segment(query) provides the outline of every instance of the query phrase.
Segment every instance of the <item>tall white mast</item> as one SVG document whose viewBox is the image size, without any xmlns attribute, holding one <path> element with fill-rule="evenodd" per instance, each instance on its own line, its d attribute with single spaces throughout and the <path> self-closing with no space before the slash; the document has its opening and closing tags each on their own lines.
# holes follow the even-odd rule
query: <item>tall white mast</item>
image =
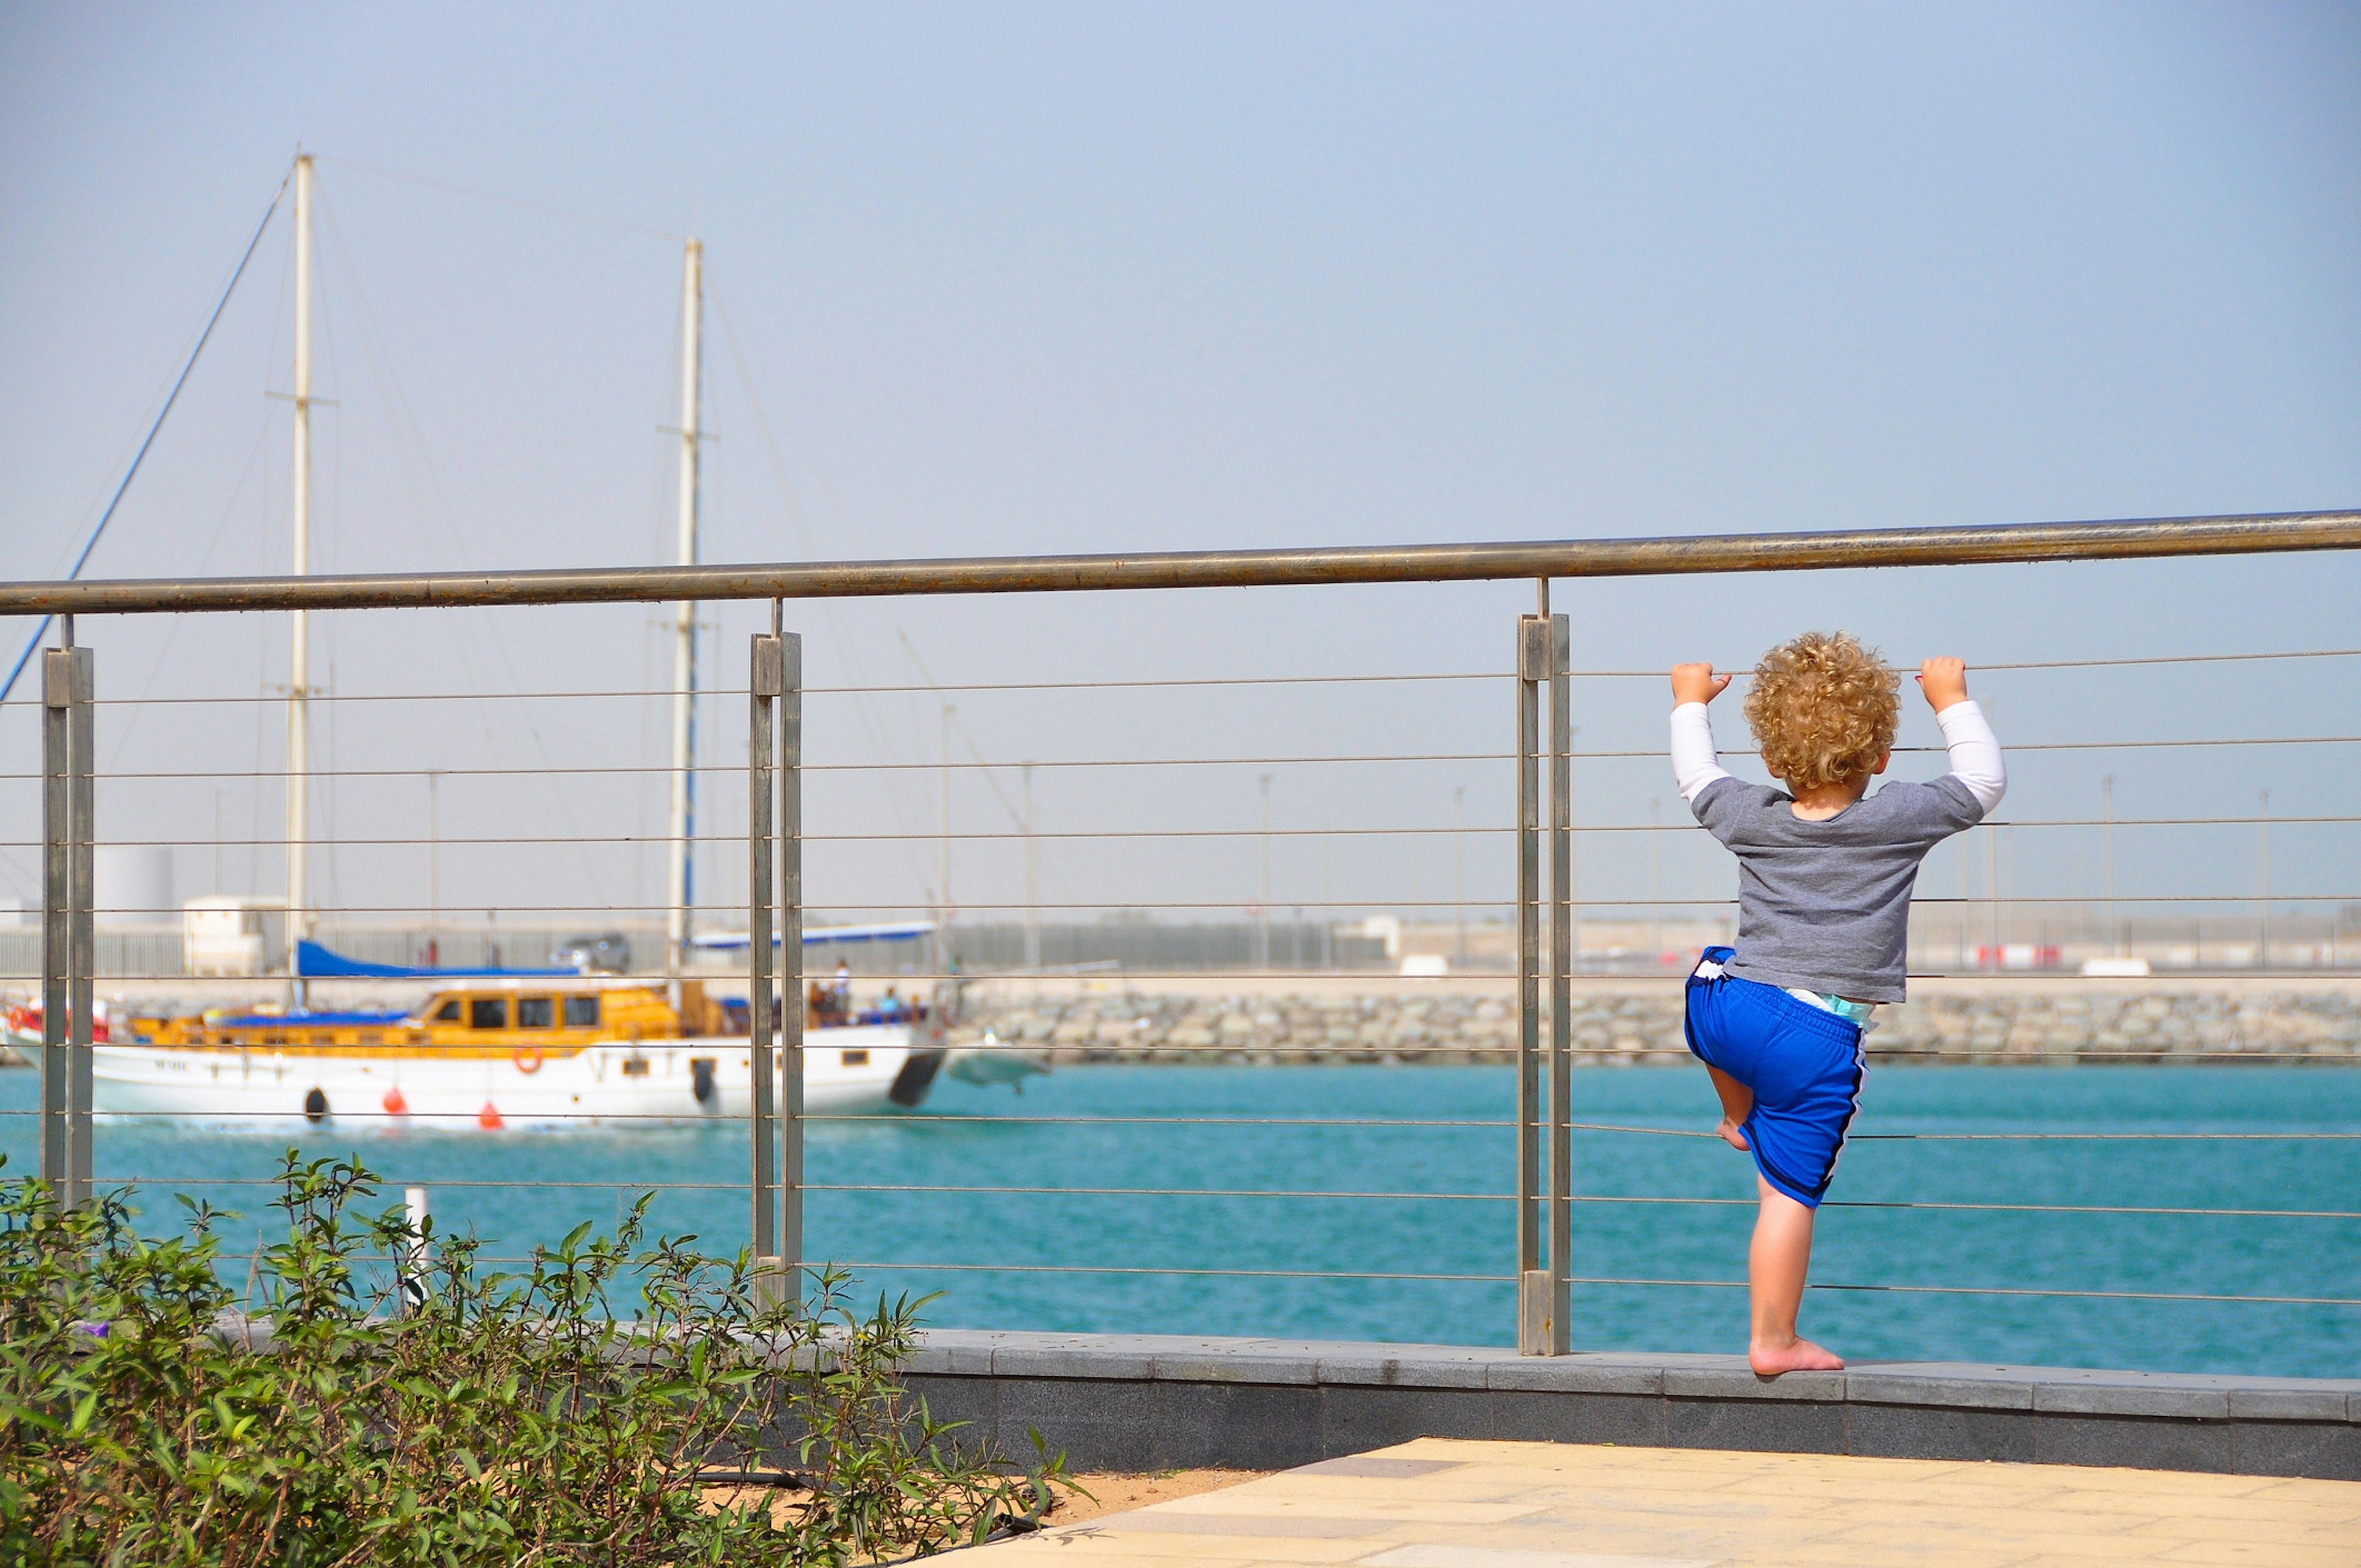
<svg viewBox="0 0 2361 1568">
<path fill-rule="evenodd" d="M 294 576 L 308 575 L 311 512 L 311 477 L 313 159 L 300 155 L 296 163 L 295 206 L 295 309 L 291 509 Z M 292 610 L 291 672 L 288 716 L 288 762 L 286 812 L 288 877 L 286 935 L 291 991 L 298 1004 L 304 999 L 296 947 L 308 932 L 307 880 L 308 783 L 308 629 L 305 610 Z"/>
<path fill-rule="evenodd" d="M 685 964 L 689 936 L 689 908 L 693 895 L 692 870 L 695 652 L 697 602 L 685 600 L 678 605 L 675 632 L 672 762 L 669 835 L 673 849 L 668 922 L 667 973 L 677 976 Z M 683 565 L 697 565 L 698 554 L 699 490 L 699 389 L 701 367 L 701 242 L 692 238 L 686 243 L 681 330 L 683 346 L 679 465 L 678 561 Z"/>
</svg>

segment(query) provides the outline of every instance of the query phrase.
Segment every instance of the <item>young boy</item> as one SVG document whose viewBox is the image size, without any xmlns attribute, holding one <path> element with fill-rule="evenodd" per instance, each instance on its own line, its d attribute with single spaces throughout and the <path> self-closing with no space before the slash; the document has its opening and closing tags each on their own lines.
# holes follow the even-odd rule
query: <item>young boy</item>
<svg viewBox="0 0 2361 1568">
<path fill-rule="evenodd" d="M 1755 1159 L 1761 1203 L 1750 1253 L 1751 1365 L 1759 1376 L 1842 1367 L 1841 1358 L 1795 1334 L 1817 1208 L 1827 1190 L 1861 1088 L 1861 1039 L 1877 1003 L 1904 1001 L 1908 908 L 1919 862 L 1937 842 L 1982 820 L 2002 798 L 2006 778 L 1997 739 L 1967 692 L 1963 662 L 1947 657 L 1925 661 L 1917 677 L 1945 737 L 1951 772 L 1931 784 L 1890 783 L 1870 796 L 1870 781 L 1886 770 L 1899 718 L 1899 677 L 1850 634 L 1806 634 L 1763 656 L 1744 705 L 1766 769 L 1788 786 L 1784 791 L 1741 783 L 1718 766 L 1707 707 L 1731 681 L 1704 663 L 1672 669 L 1671 753 L 1677 786 L 1696 816 L 1740 861 L 1741 913 L 1736 948 L 1708 947 L 1686 984 L 1686 1036 L 1691 1050 L 1707 1065 L 1723 1109 L 1719 1135 Z"/>
</svg>

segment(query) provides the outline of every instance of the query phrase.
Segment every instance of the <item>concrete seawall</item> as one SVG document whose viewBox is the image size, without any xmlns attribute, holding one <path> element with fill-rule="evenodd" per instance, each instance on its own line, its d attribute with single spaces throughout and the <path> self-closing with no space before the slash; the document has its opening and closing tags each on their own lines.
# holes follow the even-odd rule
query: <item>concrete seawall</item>
<svg viewBox="0 0 2361 1568">
<path fill-rule="evenodd" d="M 962 1037 L 994 1037 L 1050 1049 L 1062 1060 L 1303 1063 L 1508 1061 L 1517 1044 L 1514 998 L 1505 984 L 1482 985 L 1471 978 L 1429 991 L 1402 983 L 1275 990 L 1210 980 L 1181 990 L 1160 981 L 1132 991 L 1111 980 L 1094 991 L 1069 985 L 1029 993 L 1024 982 L 1001 982 L 972 1002 Z M 2184 987 L 2156 981 L 2130 989 L 2062 980 L 2041 986 L 1916 983 L 1910 1003 L 1882 1008 L 1868 1044 L 1872 1055 L 1897 1062 L 2137 1062 L 2255 1059 L 2361 1062 L 2361 988 L 2254 981 Z M 1599 1065 L 1686 1060 L 1678 979 L 1586 983 L 1574 996 L 1573 1039 L 1582 1061 Z"/>
</svg>

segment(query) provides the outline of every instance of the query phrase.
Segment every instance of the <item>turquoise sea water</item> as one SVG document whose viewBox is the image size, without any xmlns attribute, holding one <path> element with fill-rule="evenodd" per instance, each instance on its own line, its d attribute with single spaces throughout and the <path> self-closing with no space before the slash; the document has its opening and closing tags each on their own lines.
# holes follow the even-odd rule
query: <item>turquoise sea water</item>
<svg viewBox="0 0 2361 1568">
<path fill-rule="evenodd" d="M 1512 1136 L 1505 1124 L 1514 1102 L 1510 1069 L 1098 1067 L 1066 1070 L 1016 1096 L 945 1082 L 922 1115 L 813 1126 L 808 1179 L 834 1188 L 1142 1188 L 1295 1193 L 1329 1190 L 1472 1197 L 1121 1196 L 911 1190 L 815 1190 L 808 1208 L 812 1256 L 855 1263 L 867 1288 L 944 1292 L 929 1320 L 948 1326 L 1323 1337 L 1500 1344 L 1513 1335 Z M 2361 1139 L 2182 1141 L 2155 1134 L 2361 1133 L 2361 1071 L 2263 1069 L 1957 1069 L 1874 1071 L 1820 1230 L 1813 1278 L 1837 1284 L 2361 1299 L 2361 1220 L 1991 1212 L 1862 1206 L 1942 1203 L 2361 1212 Z M 732 1252 L 746 1239 L 744 1125 L 558 1133 L 260 1129 L 111 1122 L 96 1134 L 102 1183 L 137 1177 L 148 1227 L 177 1223 L 176 1190 L 245 1212 L 224 1234 L 241 1254 L 270 1216 L 265 1178 L 291 1139 L 313 1154 L 357 1152 L 388 1184 L 430 1187 L 438 1227 L 475 1227 L 494 1255 L 515 1255 L 587 1219 L 611 1223 L 623 1201 L 611 1184 L 660 1189 L 655 1223 Z M 2341 1376 L 2361 1374 L 2361 1308 L 1819 1289 L 1806 1300 L 1805 1330 L 1848 1355 Z M 1576 1191 L 1601 1199 L 1711 1198 L 1724 1203 L 1585 1202 L 1575 1207 L 1575 1272 L 1599 1278 L 1742 1281 L 1753 1179 L 1745 1157 L 1709 1139 L 1585 1131 L 1575 1138 Z M 1573 1332 L 1578 1347 L 1686 1351 L 1743 1348 L 1744 1290 L 1678 1285 L 1576 1287 Z M 1712 1097 L 1695 1070 L 1647 1068 L 1576 1074 L 1576 1114 L 1585 1122 L 1698 1130 L 1711 1124 Z M 1483 1280 L 1317 1279 L 1177 1274 L 950 1270 L 950 1264 L 1484 1276 Z M 1925 1141 L 1876 1135 L 1971 1132 L 2133 1134 L 2100 1141 Z M 33 1118 L 0 1114 L 10 1175 L 36 1166 Z M 38 1102 L 34 1073 L 0 1072 L 0 1113 Z M 1124 1117 L 1274 1119 L 1279 1124 L 1156 1125 Z M 1290 1125 L 1286 1119 L 1365 1120 L 1377 1125 Z"/>
</svg>

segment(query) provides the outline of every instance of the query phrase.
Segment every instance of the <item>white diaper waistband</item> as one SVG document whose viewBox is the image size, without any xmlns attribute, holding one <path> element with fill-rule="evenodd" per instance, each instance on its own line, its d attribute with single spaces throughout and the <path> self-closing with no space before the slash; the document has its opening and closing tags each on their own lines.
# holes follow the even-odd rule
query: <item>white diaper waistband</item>
<svg viewBox="0 0 2361 1568">
<path fill-rule="evenodd" d="M 1785 987 L 1788 995 L 1854 1023 L 1866 1030 L 1870 1025 L 1878 1004 L 1856 1002 L 1815 992 L 1804 988 Z"/>
</svg>

